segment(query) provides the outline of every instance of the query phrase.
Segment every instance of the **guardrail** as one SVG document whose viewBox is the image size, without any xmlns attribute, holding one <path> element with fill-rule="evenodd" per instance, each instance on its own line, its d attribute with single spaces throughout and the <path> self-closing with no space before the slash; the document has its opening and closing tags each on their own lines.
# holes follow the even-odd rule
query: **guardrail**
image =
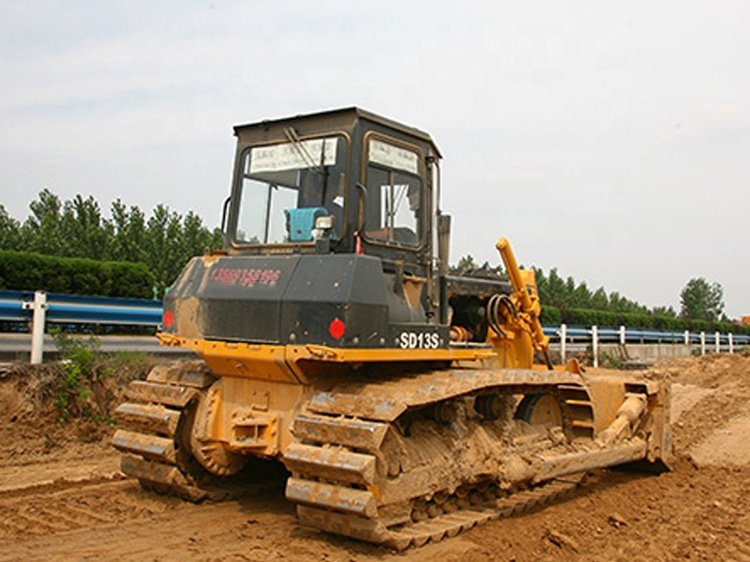
<svg viewBox="0 0 750 562">
<path fill-rule="evenodd" d="M 567 343 L 590 343 L 592 347 L 593 363 L 597 368 L 599 360 L 599 343 L 616 343 L 622 345 L 656 343 L 681 344 L 690 346 L 699 345 L 701 355 L 706 355 L 710 347 L 717 353 L 725 351 L 733 354 L 737 347 L 750 346 L 750 335 L 714 332 L 715 333 L 682 331 L 684 332 L 637 328 L 598 326 L 571 326 L 563 325 L 543 325 L 544 334 L 549 336 L 553 342 L 559 343 L 563 364 L 566 359 Z"/>
<path fill-rule="evenodd" d="M 43 354 L 43 338 L 47 321 L 67 323 L 83 323 L 125 325 L 158 326 L 162 318 L 162 302 L 142 299 L 133 299 L 71 295 L 54 293 L 47 293 L 43 291 L 10 291 L 0 290 L 0 320 L 21 321 L 31 321 L 32 342 L 30 359 L 32 364 L 41 363 Z"/>
<path fill-rule="evenodd" d="M 82 296 L 35 291 L 12 291 L 0 290 L 0 320 L 21 321 L 32 321 L 31 363 L 41 363 L 43 352 L 43 338 L 47 321 L 77 323 L 159 326 L 162 318 L 162 302 L 153 300 Z M 710 347 L 717 352 L 726 351 L 733 353 L 737 346 L 750 346 L 750 335 L 691 332 L 681 332 L 634 328 L 598 326 L 570 326 L 562 325 L 543 325 L 544 333 L 555 343 L 559 343 L 563 364 L 566 360 L 567 344 L 591 343 L 594 365 L 598 367 L 600 343 L 618 343 L 624 346 L 629 343 L 668 343 L 700 346 L 701 355 L 705 355 Z"/>
</svg>

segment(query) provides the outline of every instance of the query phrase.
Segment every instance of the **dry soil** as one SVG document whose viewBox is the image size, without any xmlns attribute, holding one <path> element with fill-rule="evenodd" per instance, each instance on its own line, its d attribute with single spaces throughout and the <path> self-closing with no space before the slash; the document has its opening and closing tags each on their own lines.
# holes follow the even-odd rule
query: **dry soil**
<svg viewBox="0 0 750 562">
<path fill-rule="evenodd" d="M 598 472 L 589 484 L 566 499 L 544 509 L 488 524 L 443 542 L 400 553 L 303 528 L 296 521 L 293 507 L 283 498 L 284 474 L 272 472 L 256 479 L 247 498 L 220 503 L 193 504 L 143 491 L 137 483 L 120 475 L 118 456 L 108 445 L 111 430 L 100 423 L 60 422 L 23 374 L 11 374 L 0 380 L 0 560 L 237 561 L 311 560 L 326 561 L 464 561 L 609 560 L 613 561 L 750 560 L 750 357 L 739 355 L 713 355 L 702 358 L 676 360 L 653 368 L 647 376 L 670 378 L 673 384 L 673 426 L 675 459 L 672 471 L 655 476 L 616 471 Z"/>
</svg>

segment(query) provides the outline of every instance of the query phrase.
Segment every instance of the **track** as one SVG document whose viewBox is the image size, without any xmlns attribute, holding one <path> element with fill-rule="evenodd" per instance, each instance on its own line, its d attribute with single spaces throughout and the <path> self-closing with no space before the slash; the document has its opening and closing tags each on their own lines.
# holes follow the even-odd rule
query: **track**
<svg viewBox="0 0 750 562">
<path fill-rule="evenodd" d="M 410 547 L 420 547 L 429 542 L 439 542 L 446 538 L 452 538 L 463 532 L 497 519 L 523 513 L 551 503 L 572 492 L 581 484 L 578 480 L 553 482 L 527 490 L 497 498 L 494 493 L 488 490 L 462 502 L 453 502 L 451 498 L 441 504 L 433 503 L 425 508 L 422 518 L 412 524 L 393 530 L 364 519 L 357 520 L 351 517 L 302 506 L 298 507 L 298 513 L 301 523 L 332 532 L 383 544 L 397 550 L 404 550 Z"/>
<path fill-rule="evenodd" d="M 208 499 L 220 500 L 242 493 L 242 490 L 223 484 L 220 478 L 214 477 L 201 467 L 190 451 L 190 434 L 195 407 L 201 393 L 215 380 L 203 362 L 190 362 L 152 370 L 146 381 L 133 381 L 125 394 L 131 400 L 119 406 L 115 412 L 120 425 L 112 440 L 113 446 L 125 454 L 122 459 L 122 471 L 127 475 L 138 479 L 145 488 L 162 493 L 176 495 L 192 501 Z"/>
<path fill-rule="evenodd" d="M 425 371 L 372 382 L 351 380 L 311 397 L 306 410 L 295 419 L 293 432 L 297 441 L 284 451 L 284 463 L 292 473 L 286 488 L 286 497 L 297 503 L 300 522 L 320 529 L 401 550 L 453 536 L 494 519 L 550 501 L 576 485 L 544 478 L 531 485 L 530 467 L 525 459 L 541 458 L 578 451 L 568 440 L 577 437 L 590 441 L 593 413 L 586 391 L 575 374 L 547 371 L 506 371 L 500 377 L 496 371 Z M 518 418 L 521 413 L 530 416 L 541 395 L 559 405 L 561 418 L 554 424 L 528 422 Z M 518 404 L 516 395 L 531 391 L 527 398 Z"/>
</svg>

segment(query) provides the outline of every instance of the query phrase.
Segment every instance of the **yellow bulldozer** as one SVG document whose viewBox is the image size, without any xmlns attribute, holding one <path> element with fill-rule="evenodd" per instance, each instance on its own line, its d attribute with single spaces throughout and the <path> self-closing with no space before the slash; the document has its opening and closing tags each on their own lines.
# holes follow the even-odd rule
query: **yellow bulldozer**
<svg viewBox="0 0 750 562">
<path fill-rule="evenodd" d="M 440 154 L 429 134 L 355 107 L 238 126 L 234 178 L 223 216 L 224 249 L 192 259 L 165 295 L 161 344 L 194 351 L 201 360 L 154 368 L 145 381 L 134 381 L 117 413 L 119 426 L 112 443 L 122 454 L 122 470 L 147 488 L 196 500 L 221 497 L 258 458 L 277 459 L 290 472 L 285 491 L 304 525 L 400 549 L 451 536 L 476 525 L 553 498 L 577 485 L 576 476 L 598 468 L 624 465 L 661 470 L 667 466 L 669 451 L 669 388 L 658 381 L 585 372 L 576 362 L 557 368 L 550 362 L 533 272 L 520 270 L 506 238 L 496 242 L 508 276 L 494 279 L 448 274 L 450 217 L 440 209 Z"/>
</svg>

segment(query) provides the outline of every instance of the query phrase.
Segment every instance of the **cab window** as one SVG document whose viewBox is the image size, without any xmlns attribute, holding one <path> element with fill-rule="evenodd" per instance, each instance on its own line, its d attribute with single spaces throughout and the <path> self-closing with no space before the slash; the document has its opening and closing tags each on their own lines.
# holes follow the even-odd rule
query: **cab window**
<svg viewBox="0 0 750 562">
<path fill-rule="evenodd" d="M 332 215 L 334 219 L 334 234 L 340 234 L 343 227 L 347 141 L 342 135 L 323 138 L 302 140 L 253 147 L 247 150 L 243 156 L 237 225 L 234 235 L 235 242 L 242 244 L 271 244 L 311 242 L 315 219 L 322 215 Z"/>
<path fill-rule="evenodd" d="M 419 174 L 419 157 L 416 151 L 401 147 L 372 137 L 368 143 L 367 154 L 366 185 L 368 193 L 368 200 L 365 212 L 365 236 L 369 240 L 411 247 L 419 247 L 421 239 L 422 183 Z"/>
</svg>

